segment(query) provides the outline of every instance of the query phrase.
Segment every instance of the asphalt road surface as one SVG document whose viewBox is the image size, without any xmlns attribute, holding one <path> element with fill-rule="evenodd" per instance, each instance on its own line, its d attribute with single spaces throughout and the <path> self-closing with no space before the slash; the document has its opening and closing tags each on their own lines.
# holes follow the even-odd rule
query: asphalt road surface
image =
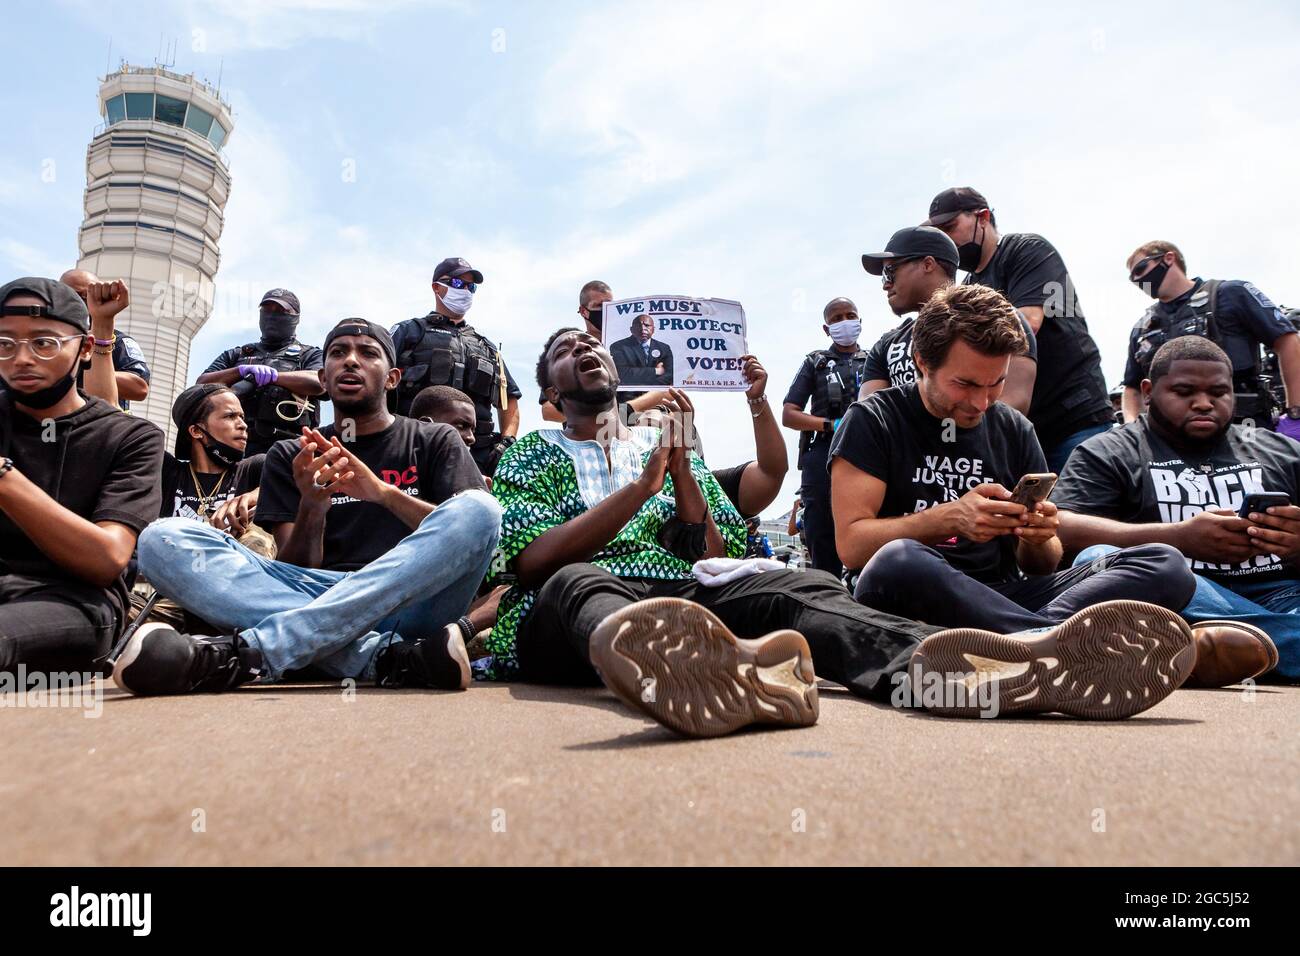
<svg viewBox="0 0 1300 956">
<path fill-rule="evenodd" d="M 811 729 L 748 732 L 710 741 L 684 741 L 624 708 L 608 691 L 498 685 L 444 693 L 307 685 L 246 688 L 229 694 L 157 699 L 130 699 L 110 684 L 100 698 L 58 707 L 15 706 L 20 697 L 2 698 L 0 860 L 7 864 L 99 865 L 238 864 L 930 864 L 1191 865 L 1300 864 L 1300 687 L 1180 691 L 1147 713 L 1115 724 L 1044 718 L 955 721 L 868 703 L 823 684 L 821 721 Z"/>
</svg>

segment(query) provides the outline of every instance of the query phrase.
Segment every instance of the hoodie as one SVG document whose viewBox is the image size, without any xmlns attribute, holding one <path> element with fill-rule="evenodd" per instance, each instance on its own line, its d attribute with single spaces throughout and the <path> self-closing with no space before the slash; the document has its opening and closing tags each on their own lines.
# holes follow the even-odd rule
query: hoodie
<svg viewBox="0 0 1300 956">
<path fill-rule="evenodd" d="M 17 470 L 65 508 L 91 522 L 112 521 L 126 526 L 138 533 L 160 514 L 159 474 L 162 466 L 164 434 L 148 421 L 125 414 L 99 398 L 86 397 L 86 403 L 79 411 L 44 423 L 13 409 L 8 396 L 0 395 L 0 456 L 12 458 Z M 12 574 L 58 582 L 86 583 L 51 560 L 7 515 L 0 511 L 0 575 Z M 124 572 L 104 594 L 115 610 L 120 628 L 129 600 Z"/>
</svg>

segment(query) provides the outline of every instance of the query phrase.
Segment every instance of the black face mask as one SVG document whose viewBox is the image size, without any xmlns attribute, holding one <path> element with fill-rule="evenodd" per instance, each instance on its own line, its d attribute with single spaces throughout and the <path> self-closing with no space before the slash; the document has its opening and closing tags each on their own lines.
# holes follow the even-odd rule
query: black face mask
<svg viewBox="0 0 1300 956">
<path fill-rule="evenodd" d="M 294 338 L 299 321 L 299 317 L 283 313 L 259 310 L 259 326 L 263 343 L 270 345 L 282 345 L 288 343 Z"/>
<path fill-rule="evenodd" d="M 204 449 L 212 460 L 224 468 L 231 468 L 238 464 L 244 457 L 244 451 L 238 448 L 216 440 L 206 429 L 200 428 L 206 438 L 202 444 Z"/>
<path fill-rule="evenodd" d="M 975 271 L 979 264 L 982 254 L 982 241 L 984 234 L 982 231 L 978 240 L 973 237 L 971 241 L 962 244 L 958 247 L 959 261 L 958 265 L 961 270 L 969 273 Z"/>
<path fill-rule="evenodd" d="M 1167 264 L 1159 262 L 1149 272 L 1141 277 L 1137 283 L 1144 293 L 1155 299 L 1159 298 L 1159 289 L 1169 269 Z"/>
<path fill-rule="evenodd" d="M 0 378 L 0 387 L 9 393 L 12 401 L 32 409 L 41 410 L 49 408 L 61 401 L 75 385 L 75 373 L 79 370 L 80 360 L 75 358 L 71 367 L 67 373 L 52 385 L 34 392 L 26 393 L 14 389 Z"/>
<path fill-rule="evenodd" d="M 593 326 L 599 330 L 603 329 L 603 305 L 596 306 L 587 308 L 587 319 Z"/>
</svg>

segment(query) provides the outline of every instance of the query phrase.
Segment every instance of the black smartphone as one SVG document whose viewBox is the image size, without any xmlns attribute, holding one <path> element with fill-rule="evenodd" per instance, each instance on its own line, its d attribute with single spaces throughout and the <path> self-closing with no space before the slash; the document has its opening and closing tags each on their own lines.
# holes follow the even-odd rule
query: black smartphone
<svg viewBox="0 0 1300 956">
<path fill-rule="evenodd" d="M 1288 494 L 1276 492 L 1248 493 L 1243 500 L 1238 515 L 1243 519 L 1247 519 L 1249 514 L 1254 513 L 1265 514 L 1267 508 L 1290 505 L 1291 501 Z"/>
</svg>

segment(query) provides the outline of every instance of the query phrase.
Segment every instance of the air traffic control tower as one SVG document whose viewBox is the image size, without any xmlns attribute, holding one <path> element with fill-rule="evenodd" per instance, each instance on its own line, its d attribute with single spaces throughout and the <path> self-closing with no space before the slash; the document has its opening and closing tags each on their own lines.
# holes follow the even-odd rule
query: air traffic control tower
<svg viewBox="0 0 1300 956">
<path fill-rule="evenodd" d="M 214 302 L 214 281 L 220 262 L 218 243 L 224 224 L 223 212 L 230 190 L 229 167 L 221 151 L 233 128 L 230 106 L 214 88 L 190 75 L 180 75 L 160 66 L 135 67 L 124 64 L 103 79 L 98 93 L 102 120 L 88 148 L 83 223 L 80 230 L 78 267 L 96 273 L 102 280 L 121 279 L 129 283 L 130 307 L 117 317 L 116 329 L 137 339 L 153 373 L 148 399 L 132 404 L 132 413 L 149 419 L 167 432 L 169 446 L 175 432 L 170 413 L 174 398 L 185 388 L 191 340 L 208 318 Z"/>
</svg>

